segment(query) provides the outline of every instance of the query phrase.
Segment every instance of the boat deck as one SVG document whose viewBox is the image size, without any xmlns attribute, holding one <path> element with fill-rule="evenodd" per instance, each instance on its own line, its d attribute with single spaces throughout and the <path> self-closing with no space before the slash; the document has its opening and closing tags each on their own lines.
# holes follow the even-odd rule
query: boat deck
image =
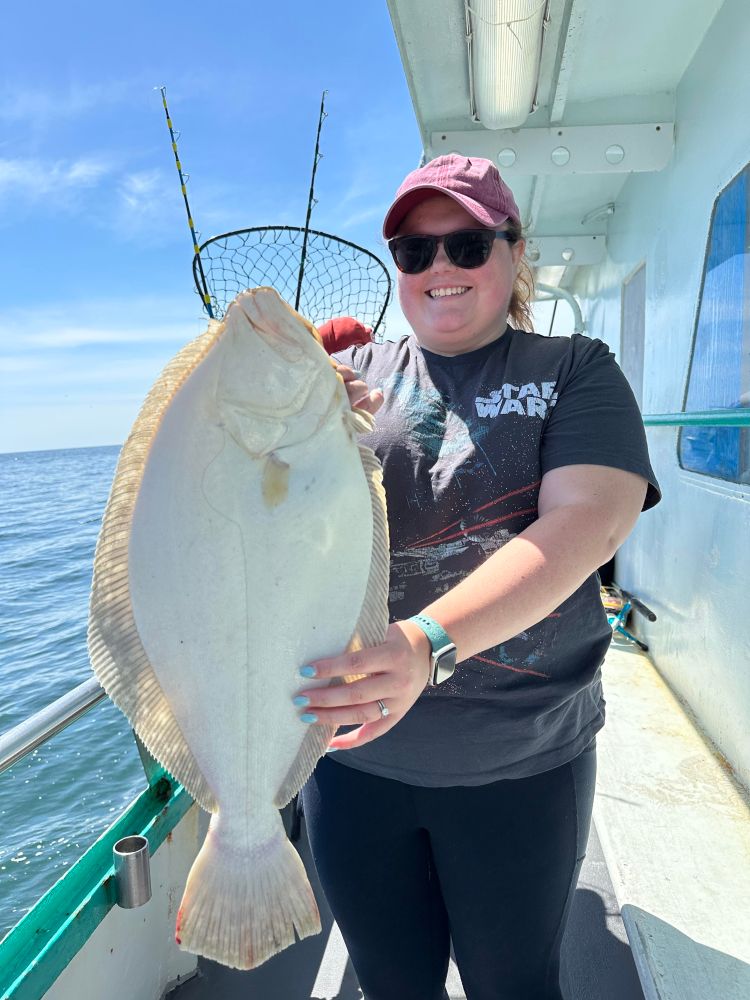
<svg viewBox="0 0 750 1000">
<path fill-rule="evenodd" d="M 320 906 L 323 929 L 321 934 L 304 940 L 276 956 L 258 969 L 243 973 L 201 959 L 198 975 L 177 987 L 169 996 L 169 1000 L 274 1000 L 362 1000 L 362 994 L 343 942 L 327 906 L 313 866 L 303 825 L 299 848 Z M 596 831 L 593 825 L 587 852 L 577 887 L 562 951 L 562 978 L 564 997 L 571 1000 L 643 1000 L 643 995 L 612 885 Z M 462 1000 L 465 996 L 455 964 L 451 959 L 444 1000 Z"/>
</svg>

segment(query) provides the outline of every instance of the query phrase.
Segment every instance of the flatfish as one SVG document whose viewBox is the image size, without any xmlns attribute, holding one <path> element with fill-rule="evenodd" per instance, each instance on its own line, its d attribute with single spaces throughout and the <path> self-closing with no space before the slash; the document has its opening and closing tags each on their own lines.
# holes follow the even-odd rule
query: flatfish
<svg viewBox="0 0 750 1000">
<path fill-rule="evenodd" d="M 302 683 L 298 669 L 309 660 L 382 643 L 387 626 L 388 542 L 382 471 L 373 453 L 356 440 L 374 426 L 372 416 L 349 405 L 346 390 L 312 327 L 268 287 L 240 293 L 219 321 L 175 356 L 151 389 L 121 453 L 97 545 L 90 607 L 89 653 L 96 676 L 151 752 L 212 815 L 206 840 L 190 871 L 175 934 L 182 948 L 240 969 L 253 968 L 293 942 L 320 930 L 318 910 L 301 861 L 287 839 L 278 810 L 300 790 L 333 736 L 334 728 L 300 723 L 291 699 Z"/>
</svg>

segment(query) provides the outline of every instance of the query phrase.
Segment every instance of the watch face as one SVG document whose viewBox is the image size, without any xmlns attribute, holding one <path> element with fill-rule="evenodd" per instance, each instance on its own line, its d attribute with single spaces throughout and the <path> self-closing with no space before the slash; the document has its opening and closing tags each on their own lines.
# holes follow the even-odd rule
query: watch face
<svg viewBox="0 0 750 1000">
<path fill-rule="evenodd" d="M 452 644 L 441 649 L 434 654 L 434 667 L 433 674 L 434 684 L 439 684 L 451 677 L 455 671 L 456 665 L 456 646 Z"/>
</svg>

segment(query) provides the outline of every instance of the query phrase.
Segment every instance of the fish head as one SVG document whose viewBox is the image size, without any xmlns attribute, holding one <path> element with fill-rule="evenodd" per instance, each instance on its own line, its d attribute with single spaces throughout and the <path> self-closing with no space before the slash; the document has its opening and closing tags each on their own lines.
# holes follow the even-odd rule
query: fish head
<svg viewBox="0 0 750 1000">
<path fill-rule="evenodd" d="M 323 347 L 321 339 L 314 326 L 297 313 L 271 288 L 257 288 L 240 294 L 227 309 L 222 337 L 222 360 L 217 383 L 217 403 L 222 423 L 239 445 L 255 457 L 267 455 L 278 448 L 299 443 L 309 437 L 338 410 L 349 410 L 346 392 Z"/>
</svg>

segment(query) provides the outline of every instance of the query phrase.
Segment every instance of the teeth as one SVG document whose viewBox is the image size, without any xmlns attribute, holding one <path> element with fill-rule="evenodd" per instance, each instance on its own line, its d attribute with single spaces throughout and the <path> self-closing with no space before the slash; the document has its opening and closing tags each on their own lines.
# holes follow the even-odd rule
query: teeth
<svg viewBox="0 0 750 1000">
<path fill-rule="evenodd" d="M 468 287 L 460 286 L 462 287 L 446 288 L 441 288 L 430 290 L 428 294 L 433 298 L 460 294 L 468 290 Z"/>
</svg>

